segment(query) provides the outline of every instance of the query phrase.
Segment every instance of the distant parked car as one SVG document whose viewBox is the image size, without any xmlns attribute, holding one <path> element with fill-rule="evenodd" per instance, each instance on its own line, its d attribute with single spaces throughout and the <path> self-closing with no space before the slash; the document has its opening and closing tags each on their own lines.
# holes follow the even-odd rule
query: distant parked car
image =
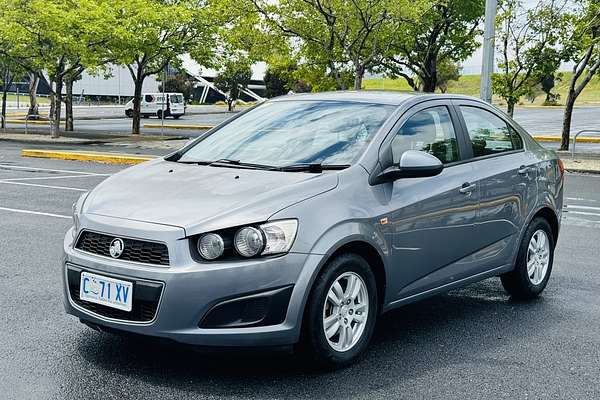
<svg viewBox="0 0 600 400">
<path fill-rule="evenodd" d="M 177 119 L 185 114 L 185 101 L 182 93 L 165 93 L 163 99 L 163 93 L 146 93 L 142 95 L 142 100 L 140 106 L 140 115 L 145 118 L 154 116 L 161 118 L 164 111 L 164 117 L 172 117 Z M 125 104 L 125 115 L 130 118 L 133 117 L 133 99 Z"/>
<path fill-rule="evenodd" d="M 74 204 L 74 225 L 65 236 L 63 273 L 66 311 L 94 329 L 131 332 L 200 345 L 223 346 L 299 345 L 320 364 L 337 367 L 353 362 L 368 346 L 378 315 L 394 308 L 490 277 L 499 276 L 506 290 L 515 298 L 530 299 L 542 293 L 550 277 L 563 206 L 564 167 L 554 152 L 541 147 L 514 121 L 494 107 L 471 97 L 367 92 L 338 92 L 321 94 L 299 94 L 273 99 L 239 114 L 171 155 L 138 165 L 111 176 Z"/>
</svg>

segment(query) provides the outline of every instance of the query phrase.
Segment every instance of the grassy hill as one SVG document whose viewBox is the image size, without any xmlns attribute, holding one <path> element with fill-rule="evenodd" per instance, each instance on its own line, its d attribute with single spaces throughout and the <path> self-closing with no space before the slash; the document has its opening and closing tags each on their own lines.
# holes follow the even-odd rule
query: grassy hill
<svg viewBox="0 0 600 400">
<path fill-rule="evenodd" d="M 449 93 L 463 94 L 477 97 L 479 95 L 480 75 L 462 75 L 459 80 L 451 83 L 448 90 Z M 364 89 L 379 90 L 392 90 L 411 91 L 411 89 L 404 79 L 374 78 L 372 79 L 364 79 L 363 84 Z M 576 105 L 600 105 L 600 76 L 596 76 L 590 82 L 578 98 Z M 554 91 L 561 95 L 559 102 L 563 103 L 567 96 L 568 85 L 572 75 L 572 72 L 563 72 L 562 81 L 557 83 Z M 541 105 L 546 95 L 542 94 L 535 99 L 534 103 L 530 103 L 527 99 L 523 98 L 520 105 Z M 505 104 L 501 99 L 494 97 L 494 103 L 501 106 Z"/>
</svg>

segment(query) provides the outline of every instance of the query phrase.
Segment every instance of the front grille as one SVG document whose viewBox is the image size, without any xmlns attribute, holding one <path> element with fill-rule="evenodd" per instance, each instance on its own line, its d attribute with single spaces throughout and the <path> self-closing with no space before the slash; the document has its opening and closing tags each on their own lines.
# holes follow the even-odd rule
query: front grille
<svg viewBox="0 0 600 400">
<path fill-rule="evenodd" d="M 80 276 L 83 269 L 68 264 L 67 269 L 67 276 L 69 293 L 73 302 L 79 306 L 89 311 L 104 317 L 125 321 L 140 322 L 149 322 L 153 320 L 156 314 L 163 286 L 162 283 L 138 280 L 133 278 L 113 277 L 119 279 L 123 279 L 133 283 L 133 289 L 132 310 L 128 311 L 120 310 L 106 306 L 81 300 L 79 296 L 80 290 Z M 99 273 L 110 278 L 110 274 Z M 94 270 L 89 272 L 97 273 Z"/>
<path fill-rule="evenodd" d="M 165 244 L 126 238 L 121 238 L 124 244 L 124 248 L 121 256 L 117 259 L 148 264 L 165 265 L 169 265 L 169 258 L 168 249 Z M 77 241 L 76 248 L 82 251 L 107 257 L 111 257 L 109 249 L 111 242 L 118 236 L 113 236 L 90 231 L 83 231 Z"/>
</svg>

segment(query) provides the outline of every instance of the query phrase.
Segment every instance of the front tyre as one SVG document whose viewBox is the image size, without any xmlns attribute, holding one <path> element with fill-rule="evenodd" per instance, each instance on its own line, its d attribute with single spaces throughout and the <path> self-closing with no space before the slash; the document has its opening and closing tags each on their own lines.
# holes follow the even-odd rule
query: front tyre
<svg viewBox="0 0 600 400">
<path fill-rule="evenodd" d="M 551 227 L 545 218 L 538 217 L 532 221 L 526 231 L 521 243 L 514 270 L 501 276 L 501 282 L 506 291 L 515 298 L 524 300 L 536 298 L 545 288 L 550 277 L 553 263 L 555 245 Z"/>
<path fill-rule="evenodd" d="M 321 366 L 329 368 L 340 368 L 353 362 L 361 356 L 367 348 L 374 329 L 378 305 L 376 281 L 369 264 L 360 256 L 348 253 L 340 255 L 329 261 L 320 274 L 316 281 L 307 304 L 306 317 L 304 327 L 303 338 L 313 359 Z"/>
</svg>

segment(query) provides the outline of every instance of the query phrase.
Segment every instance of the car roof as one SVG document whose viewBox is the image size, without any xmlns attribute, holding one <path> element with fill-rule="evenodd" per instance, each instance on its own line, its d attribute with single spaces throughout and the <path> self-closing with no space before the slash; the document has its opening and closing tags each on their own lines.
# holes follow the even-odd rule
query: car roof
<svg viewBox="0 0 600 400">
<path fill-rule="evenodd" d="M 317 100 L 324 101 L 344 101 L 361 102 L 393 105 L 398 106 L 418 96 L 421 100 L 440 99 L 461 99 L 480 100 L 473 97 L 460 95 L 438 94 L 414 92 L 361 90 L 359 91 L 341 91 L 313 93 L 305 93 L 291 94 L 274 98 L 269 100 L 274 102 L 283 101 L 313 101 Z"/>
</svg>

